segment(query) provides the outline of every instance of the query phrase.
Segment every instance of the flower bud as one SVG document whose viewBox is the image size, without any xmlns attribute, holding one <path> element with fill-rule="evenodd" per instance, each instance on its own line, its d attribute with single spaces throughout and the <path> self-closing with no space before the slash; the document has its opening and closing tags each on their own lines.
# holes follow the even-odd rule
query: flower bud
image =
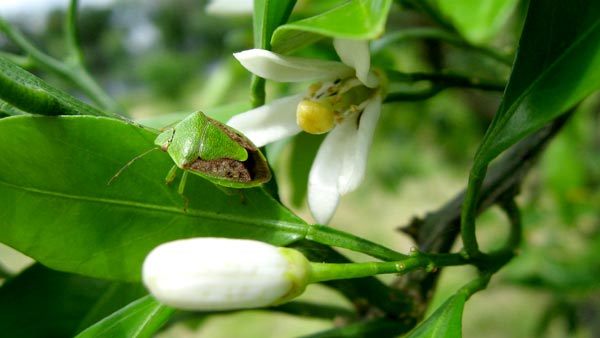
<svg viewBox="0 0 600 338">
<path fill-rule="evenodd" d="M 262 242 L 251 240 L 216 238 L 194 238 L 169 242 L 156 247 L 146 258 L 143 265 L 143 282 L 153 296 L 160 302 L 173 307 L 188 310 L 228 310 L 275 305 L 289 301 L 302 293 L 308 283 L 310 272 L 310 263 L 301 253 L 293 249 L 273 246 Z"/>
</svg>

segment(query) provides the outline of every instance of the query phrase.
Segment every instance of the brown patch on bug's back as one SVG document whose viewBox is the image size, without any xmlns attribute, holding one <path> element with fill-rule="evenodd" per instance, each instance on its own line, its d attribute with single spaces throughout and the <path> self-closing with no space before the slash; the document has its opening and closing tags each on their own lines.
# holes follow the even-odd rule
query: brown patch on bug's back
<svg viewBox="0 0 600 338">
<path fill-rule="evenodd" d="M 244 162 L 234 160 L 225 158 L 220 159 L 206 160 L 198 159 L 189 164 L 185 169 L 199 172 L 209 174 L 213 176 L 220 177 L 237 182 L 248 182 L 252 181 L 252 176 Z"/>
<path fill-rule="evenodd" d="M 258 150 L 254 151 L 248 150 L 248 159 L 245 161 L 239 161 L 226 158 L 208 160 L 204 160 L 199 158 L 182 168 L 229 180 L 234 182 L 247 183 L 252 182 L 260 184 L 269 181 L 271 177 L 271 173 L 267 163 Z"/>
</svg>

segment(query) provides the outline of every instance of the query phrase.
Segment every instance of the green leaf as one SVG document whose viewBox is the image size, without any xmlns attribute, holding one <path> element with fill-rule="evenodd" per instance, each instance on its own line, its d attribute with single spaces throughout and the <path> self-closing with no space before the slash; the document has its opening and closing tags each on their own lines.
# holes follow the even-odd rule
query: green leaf
<svg viewBox="0 0 600 338">
<path fill-rule="evenodd" d="M 286 53 L 313 43 L 324 36 L 336 38 L 368 40 L 378 38 L 383 34 L 388 14 L 392 1 L 388 0 L 353 0 L 345 3 L 325 13 L 287 24 L 276 29 L 271 40 L 273 51 L 280 53 Z"/>
<path fill-rule="evenodd" d="M 108 115 L 78 100 L 70 95 L 51 86 L 39 78 L 17 66 L 5 57 L 0 55 L 0 99 L 28 113 L 44 115 L 95 115 L 99 116 Z"/>
<path fill-rule="evenodd" d="M 95 277 L 128 281 L 140 281 L 142 260 L 151 249 L 161 243 L 176 239 L 202 236 L 248 238 L 265 241 L 277 245 L 286 245 L 304 236 L 307 228 L 305 223 L 259 188 L 239 190 L 230 195 L 198 176 L 189 175 L 185 193 L 190 203 L 184 211 L 185 201 L 177 192 L 177 187 L 166 186 L 164 178 L 174 163 L 166 153 L 155 151 L 129 166 L 110 186 L 106 184 L 116 172 L 134 157 L 153 147 L 154 135 L 148 131 L 116 119 L 85 116 L 46 117 L 41 116 L 19 116 L 0 119 L 0 241 L 54 269 Z"/>
<path fill-rule="evenodd" d="M 450 0 L 437 0 L 437 3 L 442 13 L 448 17 L 459 32 L 468 40 L 474 43 L 479 44 L 486 42 L 493 38 L 500 30 L 512 13 L 518 1 L 516 0 L 489 0 L 485 1 L 477 0 L 464 0 L 460 1 Z"/>
<path fill-rule="evenodd" d="M 79 324 L 105 291 L 111 286 L 110 282 L 90 278 L 51 270 L 39 264 L 35 264 L 7 282 L 0 289 L 0 332 L 3 337 L 38 337 L 42 338 L 51 337 L 66 337 L 73 336 L 77 331 Z"/>
<path fill-rule="evenodd" d="M 271 37 L 276 28 L 283 24 L 287 21 L 296 2 L 296 0 L 256 0 L 254 3 L 254 14 L 253 18 L 254 32 L 254 47 L 269 50 L 271 46 L 270 45 Z"/>
<path fill-rule="evenodd" d="M 104 337 L 123 337 L 134 338 L 151 337 L 168 321 L 175 311 L 175 310 L 158 303 L 150 296 L 146 296 L 130 304 L 80 333 L 76 338 L 84 338 L 91 337 L 95 338 Z"/>
<path fill-rule="evenodd" d="M 484 138 L 476 156 L 475 166 L 485 165 L 502 152 L 521 139 L 567 111 L 580 101 L 600 88 L 600 20 L 600 2 L 583 0 L 569 1 L 551 0 L 553 1 L 531 1 L 512 74 L 501 105 Z"/>
<path fill-rule="evenodd" d="M 102 293 L 97 295 L 97 301 L 87 312 L 86 316 L 81 321 L 76 332 L 80 332 L 109 315 L 148 293 L 145 288 L 141 283 L 132 283 L 112 282 L 110 286 Z"/>
<path fill-rule="evenodd" d="M 428 338 L 432 337 L 441 338 L 460 338 L 462 334 L 462 326 L 461 324 L 463 308 L 467 297 L 467 294 L 463 292 L 458 292 L 450 298 L 443 304 L 426 320 L 419 325 L 407 335 L 407 338 Z"/>
</svg>

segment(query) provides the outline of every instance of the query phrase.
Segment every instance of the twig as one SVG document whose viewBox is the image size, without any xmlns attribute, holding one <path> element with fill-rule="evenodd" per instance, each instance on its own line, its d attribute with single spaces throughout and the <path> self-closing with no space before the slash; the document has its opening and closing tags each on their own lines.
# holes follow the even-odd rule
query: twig
<svg viewBox="0 0 600 338">
<path fill-rule="evenodd" d="M 494 91 L 503 92 L 507 83 L 482 80 L 478 78 L 455 74 L 425 73 L 405 73 L 393 70 L 386 70 L 386 73 L 391 83 L 396 82 L 413 83 L 427 81 L 431 83 L 430 88 L 415 92 L 391 92 L 386 97 L 385 102 L 404 101 L 414 101 L 427 99 L 437 94 L 443 90 L 449 88 L 467 88 L 478 89 L 488 91 Z"/>
<path fill-rule="evenodd" d="M 52 72 L 77 85 L 88 97 L 102 108 L 114 114 L 123 115 L 124 111 L 98 84 L 94 79 L 87 71 L 84 65 L 79 46 L 76 40 L 77 31 L 75 22 L 76 18 L 76 10 L 77 0 L 72 0 L 65 23 L 66 37 L 69 53 L 65 62 L 54 58 L 46 54 L 30 43 L 28 39 L 8 22 L 0 17 L 0 29 L 6 36 L 26 53 L 33 64 L 42 69 Z"/>
<path fill-rule="evenodd" d="M 489 171 L 484 181 L 479 196 L 477 213 L 480 213 L 503 200 L 509 191 L 515 191 L 520 185 L 525 176 L 546 146 L 561 129 L 572 114 L 572 110 L 550 123 L 543 129 L 524 139 L 508 151 Z M 436 211 L 428 214 L 422 219 L 416 218 L 412 220 L 410 224 L 399 229 L 413 237 L 420 250 L 425 252 L 448 253 L 460 232 L 460 221 L 461 207 L 464 201 L 465 192 L 463 191 L 442 207 Z M 420 271 L 416 271 L 395 280 L 394 285 L 413 297 L 417 308 L 422 310 L 416 316 L 422 316 L 439 276 L 439 272 L 427 273 Z M 516 241 L 515 237 L 509 241 Z"/>
</svg>

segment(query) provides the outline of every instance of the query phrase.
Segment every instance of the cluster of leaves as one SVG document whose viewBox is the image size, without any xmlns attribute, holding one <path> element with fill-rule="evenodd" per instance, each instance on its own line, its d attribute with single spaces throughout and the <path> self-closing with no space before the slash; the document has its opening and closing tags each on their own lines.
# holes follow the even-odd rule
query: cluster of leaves
<svg viewBox="0 0 600 338">
<path fill-rule="evenodd" d="M 522 223 L 529 224 L 538 204 L 533 202 L 524 209 L 525 223 L 514 199 L 529 168 L 581 101 L 600 88 L 600 4 L 593 1 L 531 1 L 520 6 L 525 14 L 518 22 L 518 50 L 514 58 L 485 45 L 517 6 L 516 1 L 494 1 L 488 8 L 477 1 L 426 1 L 356 0 L 342 3 L 327 1 L 299 13 L 292 12 L 295 1 L 255 1 L 253 46 L 283 53 L 318 53 L 327 38 L 373 39 L 374 63 L 386 73 L 390 82 L 385 119 L 392 120 L 398 105 L 410 101 L 428 102 L 447 88 L 505 92 L 491 122 L 476 151 L 466 191 L 439 210 L 405 227 L 420 250 L 409 257 L 341 231 L 306 223 L 264 188 L 247 189 L 243 203 L 237 195 L 228 195 L 200 177 L 190 177 L 185 192 L 191 197 L 186 211 L 177 190 L 164 184 L 164 177 L 173 162 L 165 153 L 151 153 L 108 187 L 107 182 L 128 160 L 152 147 L 155 134 L 111 116 L 126 111 L 101 89 L 85 67 L 77 33 L 77 2 L 73 0 L 65 18 L 66 56 L 60 61 L 40 51 L 10 24 L 0 17 L 0 31 L 25 53 L 25 59 L 12 54 L 0 55 L 0 115 L 0 179 L 0 241 L 38 261 L 17 276 L 10 276 L 0 288 L 0 331 L 11 336 L 148 337 L 169 322 L 187 318 L 147 297 L 140 283 L 140 266 L 145 255 L 158 244 L 180 238 L 210 236 L 254 239 L 302 250 L 310 260 L 335 263 L 349 261 L 331 247 L 341 247 L 365 253 L 382 260 L 412 262 L 423 270 L 401 277 L 403 281 L 387 285 L 374 278 L 325 283 L 356 305 L 351 309 L 299 302 L 273 309 L 316 318 L 343 318 L 344 325 L 312 336 L 317 337 L 394 336 L 410 332 L 409 337 L 460 337 L 463 306 L 472 294 L 486 287 L 493 275 L 513 258 L 522 238 Z M 580 265 L 559 264 L 533 248 L 523 253 L 525 257 L 545 256 L 549 266 L 532 270 L 526 259 L 520 268 L 535 272 L 526 277 L 515 265 L 506 279 L 525 285 L 539 284 L 561 290 L 575 289 L 578 284 L 558 277 L 568 275 L 592 289 L 595 283 L 593 255 L 574 255 L 565 262 L 580 261 Z M 474 264 L 480 275 L 448 298 L 427 318 L 423 319 L 439 274 L 438 266 Z M 493 205 L 500 205 L 510 220 L 510 235 L 498 251 L 481 251 L 475 228 L 479 213 Z M 443 73 L 444 49 L 451 47 L 511 70 L 505 85 L 502 71 L 490 72 L 488 81 L 467 67 L 464 75 Z M 303 200 L 307 172 L 320 140 L 301 135 L 294 140 L 290 167 L 295 169 L 292 182 L 295 202 Z M 570 187 L 589 177 L 582 171 L 597 169 L 597 162 L 558 167 L 550 158 L 543 166 L 557 196 L 568 199 Z M 401 73 L 403 44 L 422 41 L 430 60 L 419 72 Z M 18 66 L 64 78 L 92 103 L 86 103 Z M 255 77 L 251 84 L 253 106 L 265 103 L 265 81 Z M 589 214 L 593 203 L 576 210 L 567 207 L 563 213 L 566 224 Z M 402 13 L 414 13 L 425 25 L 406 25 Z M 214 110 L 223 119 L 242 110 L 230 106 Z M 459 235 L 465 248 L 459 253 L 448 253 Z M 174 115 L 148 122 L 155 125 L 182 117 Z M 555 299 L 557 304 L 580 304 L 566 296 Z M 563 140 L 568 157 L 569 142 L 579 142 L 575 136 Z M 174 47 L 183 49 L 183 36 Z M 597 237 L 588 245 L 597 249 Z M 491 168 L 493 160 L 509 149 Z"/>
</svg>

